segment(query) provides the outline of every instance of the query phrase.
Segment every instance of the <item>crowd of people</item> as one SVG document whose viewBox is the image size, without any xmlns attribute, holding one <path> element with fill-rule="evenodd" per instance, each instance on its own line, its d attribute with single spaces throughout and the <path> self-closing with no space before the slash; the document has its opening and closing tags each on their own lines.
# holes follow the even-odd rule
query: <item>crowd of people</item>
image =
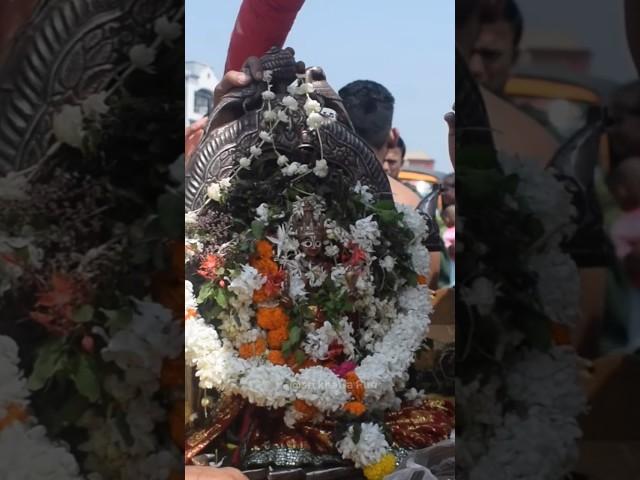
<svg viewBox="0 0 640 480">
<path fill-rule="evenodd" d="M 611 147 L 611 160 L 604 174 L 610 195 L 615 200 L 615 208 L 604 213 L 606 218 L 617 218 L 612 225 L 606 225 L 609 239 L 614 245 L 617 259 L 611 258 L 607 265 L 601 266 L 608 272 L 597 288 L 603 301 L 584 316 L 593 324 L 588 329 L 592 332 L 587 354 L 592 356 L 613 351 L 634 351 L 639 345 L 639 292 L 636 284 L 639 246 L 637 233 L 640 226 L 636 191 L 640 182 L 640 175 L 634 165 L 640 152 L 640 131 L 637 112 L 640 99 L 640 82 L 633 81 L 616 88 L 601 107 L 609 109 L 607 132 Z M 510 145 L 500 145 L 508 137 L 519 138 L 508 133 L 519 129 L 525 113 L 530 128 L 522 129 L 539 140 L 528 143 L 523 138 L 515 152 L 525 157 L 540 158 L 547 164 L 553 152 L 558 150 L 562 143 L 562 137 L 544 112 L 526 104 L 518 104 L 518 112 L 504 108 L 503 100 L 512 103 L 504 90 L 518 63 L 525 24 L 522 12 L 516 0 L 505 0 L 487 16 L 481 16 L 474 27 L 476 35 L 471 43 L 462 38 L 458 43 L 461 52 L 465 53 L 468 67 L 475 80 L 483 87 L 482 94 L 495 129 L 507 133 L 494 135 L 498 150 L 511 151 Z M 627 2 L 627 21 L 630 50 L 634 52 L 636 28 L 629 20 L 636 13 L 631 2 Z M 541 149 L 536 147 L 536 143 L 548 145 Z M 543 155 L 531 155 L 535 152 Z"/>
</svg>

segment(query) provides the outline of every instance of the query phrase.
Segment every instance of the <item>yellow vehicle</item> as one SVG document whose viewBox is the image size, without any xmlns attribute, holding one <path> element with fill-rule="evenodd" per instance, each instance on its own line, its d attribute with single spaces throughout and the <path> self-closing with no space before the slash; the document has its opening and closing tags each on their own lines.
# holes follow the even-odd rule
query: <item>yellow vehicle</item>
<svg viewBox="0 0 640 480">
<path fill-rule="evenodd" d="M 609 95 L 615 86 L 613 82 L 594 77 L 580 76 L 536 69 L 535 71 L 517 70 L 507 83 L 505 90 L 505 94 L 510 100 L 539 121 L 558 137 L 561 144 L 586 124 L 590 109 L 594 107 L 603 107 L 607 105 Z M 611 161 L 608 137 L 605 133 L 601 139 L 600 147 L 601 151 L 600 158 L 603 169 L 607 171 Z"/>
<path fill-rule="evenodd" d="M 399 174 L 398 180 L 413 187 L 422 197 L 429 195 L 433 190 L 435 185 L 439 185 L 446 174 L 436 171 L 429 171 L 421 169 L 418 167 L 413 168 L 409 167 L 409 168 L 401 170 Z"/>
<path fill-rule="evenodd" d="M 398 180 L 412 187 L 423 199 L 437 195 L 437 198 L 433 199 L 435 203 L 428 201 L 433 208 L 442 209 L 442 203 L 440 195 L 442 180 L 447 174 L 437 171 L 422 169 L 419 167 L 410 167 L 400 171 Z"/>
</svg>

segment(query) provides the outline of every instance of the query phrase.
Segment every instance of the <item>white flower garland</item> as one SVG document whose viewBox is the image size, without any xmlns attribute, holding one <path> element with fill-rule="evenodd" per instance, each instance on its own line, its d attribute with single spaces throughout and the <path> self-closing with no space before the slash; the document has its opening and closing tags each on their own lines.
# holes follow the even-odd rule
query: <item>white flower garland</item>
<svg viewBox="0 0 640 480">
<path fill-rule="evenodd" d="M 191 283 L 185 280 L 187 320 L 185 328 L 185 356 L 187 363 L 194 366 L 201 388 L 239 395 L 258 406 L 275 408 L 286 407 L 284 423 L 292 428 L 305 416 L 292 407 L 293 400 L 302 400 L 319 410 L 316 419 L 322 418 L 322 414 L 339 411 L 351 398 L 345 380 L 328 368 L 320 366 L 305 368 L 297 373 L 287 366 L 273 364 L 262 358 L 241 359 L 235 347 L 255 336 L 256 331 L 246 316 L 231 337 L 224 320 L 219 332 L 200 316 Z M 361 307 L 368 309 L 368 317 L 360 334 L 371 353 L 354 369 L 365 390 L 364 403 L 369 410 L 381 410 L 399 406 L 400 400 L 394 393 L 407 381 L 407 371 L 428 329 L 432 309 L 428 288 L 424 285 L 401 287 L 396 302 L 383 301 L 373 296 L 373 283 L 361 278 L 356 288 L 361 296 Z M 344 458 L 352 460 L 360 468 L 380 461 L 390 448 L 379 425 L 364 423 L 358 443 L 352 442 L 353 426 L 337 447 Z M 311 358 L 323 359 L 332 341 L 339 339 L 348 358 L 355 354 L 355 342 L 351 325 L 342 319 L 337 329 L 327 322 L 322 328 L 308 332 L 302 347 Z M 290 293 L 293 300 L 305 297 L 303 276 L 314 272 L 306 269 L 304 259 L 288 260 L 288 256 L 298 250 L 297 242 L 290 237 L 286 227 L 280 225 L 276 238 L 270 238 L 277 248 L 277 257 L 291 272 Z M 370 216 L 356 221 L 349 233 L 327 220 L 329 237 L 344 245 L 354 242 L 370 255 L 381 234 L 377 224 Z M 422 243 L 427 234 L 426 222 L 416 211 L 401 208 L 404 224 L 414 233 L 414 241 L 408 246 L 415 272 L 426 277 L 429 269 L 429 255 Z M 265 282 L 254 268 L 245 265 L 240 276 L 232 280 L 229 288 L 237 297 L 229 300 L 240 317 L 239 310 L 253 314 L 249 307 L 253 293 Z M 331 278 L 336 284 L 346 286 L 346 270 L 338 266 L 332 269 Z M 379 261 L 382 268 L 393 269 L 394 259 L 389 257 Z M 269 206 L 264 204 L 257 213 L 262 219 L 269 216 Z M 358 189 L 364 197 L 368 193 L 365 187 L 359 185 Z"/>
<path fill-rule="evenodd" d="M 354 427 L 350 426 L 344 438 L 336 445 L 339 452 L 346 458 L 352 460 L 357 468 L 361 468 L 379 462 L 384 455 L 389 451 L 390 447 L 379 425 L 372 423 L 361 423 L 360 439 L 355 443 L 353 439 L 354 433 Z"/>
<path fill-rule="evenodd" d="M 457 462 L 470 472 L 469 480 L 486 480 L 496 478 L 517 478 L 521 480 L 549 480 L 562 478 L 569 473 L 577 455 L 577 441 L 581 434 L 576 418 L 586 409 L 586 396 L 579 383 L 576 352 L 567 347 L 554 347 L 547 351 L 523 350 L 515 364 L 507 366 L 504 378 L 494 377 L 482 383 L 477 379 L 467 384 L 456 384 L 456 397 L 473 421 L 467 427 L 456 453 Z M 543 225 L 546 235 L 528 259 L 526 268 L 537 275 L 537 293 L 544 311 L 553 322 L 573 328 L 577 319 L 579 307 L 578 272 L 575 263 L 560 250 L 560 241 L 572 233 L 574 228 L 571 221 L 575 212 L 570 193 L 553 176 L 534 161 L 499 155 L 499 160 L 504 172 L 518 177 L 519 184 L 512 200 L 518 207 L 528 209 Z M 484 277 L 479 277 L 462 294 L 466 303 L 477 307 L 480 313 L 486 315 L 491 313 L 499 288 Z M 522 336 L 512 335 L 503 339 L 502 351 L 517 345 L 522 341 Z M 506 412 L 505 406 L 508 401 L 520 407 Z M 506 389 L 506 396 L 497 392 L 502 388 Z M 567 292 L 566 286 L 575 287 Z M 492 432 L 488 439 L 487 432 Z"/>
<path fill-rule="evenodd" d="M 36 424 L 31 417 L 23 422 L 17 419 L 12 423 L 0 430 L 0 450 L 3 454 L 1 472 L 10 472 L 13 478 L 18 478 L 27 480 L 58 479 L 80 480 L 78 464 L 65 446 L 53 443 L 46 435 L 45 427 Z M 27 412 L 29 394 L 23 374 L 18 365 L 18 347 L 11 337 L 0 336 L 0 421 L 6 417 L 11 407 Z"/>
<path fill-rule="evenodd" d="M 277 408 L 284 406 L 296 399 L 302 399 L 324 412 L 333 412 L 341 408 L 349 398 L 345 380 L 326 367 L 311 367 L 296 373 L 287 366 L 274 365 L 254 359 L 242 360 L 230 342 L 221 340 L 214 326 L 208 324 L 197 314 L 185 323 L 185 347 L 186 361 L 195 367 L 202 389 L 214 388 L 229 394 L 238 394 L 256 405 Z M 365 358 L 356 369 L 356 373 L 365 386 L 365 403 L 372 409 L 377 406 L 377 401 L 395 390 L 393 384 L 402 379 L 424 337 L 428 330 L 431 308 L 427 286 L 405 288 L 400 294 L 399 303 L 404 311 L 398 314 L 384 338 L 376 343 L 373 354 Z M 192 294 L 185 303 L 192 305 L 195 301 Z M 192 290 L 186 281 L 186 294 Z M 399 350 L 398 345 L 406 346 Z"/>
</svg>

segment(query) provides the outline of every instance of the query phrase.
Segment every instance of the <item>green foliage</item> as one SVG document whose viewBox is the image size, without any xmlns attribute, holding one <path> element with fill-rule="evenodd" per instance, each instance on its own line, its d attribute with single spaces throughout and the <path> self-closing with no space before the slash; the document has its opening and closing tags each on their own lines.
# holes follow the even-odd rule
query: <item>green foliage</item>
<svg viewBox="0 0 640 480">
<path fill-rule="evenodd" d="M 57 338 L 48 341 L 39 348 L 33 370 L 28 380 L 28 386 L 32 391 L 36 391 L 45 387 L 55 374 L 66 367 L 68 360 L 68 353 L 65 339 Z"/>
<path fill-rule="evenodd" d="M 74 322 L 79 323 L 86 323 L 90 322 L 93 318 L 94 314 L 94 307 L 90 305 L 83 305 L 77 309 L 73 314 L 73 318 Z"/>
<path fill-rule="evenodd" d="M 216 293 L 215 285 L 211 282 L 207 282 L 202 285 L 198 294 L 197 301 L 198 304 L 202 304 L 208 301 L 214 297 Z"/>
<path fill-rule="evenodd" d="M 94 403 L 98 401 L 101 397 L 101 393 L 98 368 L 96 360 L 86 355 L 81 354 L 76 356 L 71 365 L 70 372 L 70 377 L 74 383 L 79 393 L 86 398 L 89 402 Z"/>
<path fill-rule="evenodd" d="M 296 324 L 291 324 L 288 329 L 289 334 L 288 338 L 283 344 L 282 350 L 284 355 L 287 355 L 297 347 L 300 342 L 302 338 L 302 328 Z"/>
</svg>

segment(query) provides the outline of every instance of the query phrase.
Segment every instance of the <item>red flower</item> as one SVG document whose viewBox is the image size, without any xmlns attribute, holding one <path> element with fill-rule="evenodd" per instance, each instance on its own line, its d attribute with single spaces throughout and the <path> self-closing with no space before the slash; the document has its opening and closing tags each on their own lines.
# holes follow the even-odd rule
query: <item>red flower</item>
<svg viewBox="0 0 640 480">
<path fill-rule="evenodd" d="M 217 271 L 222 265 L 222 261 L 220 257 L 212 254 L 209 254 L 202 262 L 198 271 L 198 274 L 205 278 L 209 280 L 215 280 L 218 276 Z"/>
<path fill-rule="evenodd" d="M 282 284 L 286 277 L 286 272 L 282 270 L 278 270 L 276 273 L 266 274 L 266 282 L 261 288 L 255 291 L 253 297 L 254 303 L 259 304 L 277 298 L 281 292 Z"/>
<path fill-rule="evenodd" d="M 281 289 L 282 284 L 286 277 L 286 272 L 283 270 L 279 270 L 276 274 L 268 275 L 267 280 L 263 287 L 266 293 L 271 296 L 271 295 L 275 296 L 279 294 Z"/>
<path fill-rule="evenodd" d="M 351 243 L 349 246 L 350 252 L 348 253 L 345 252 L 342 256 L 342 261 L 350 266 L 356 266 L 365 262 L 367 258 L 366 252 L 356 244 Z"/>
<path fill-rule="evenodd" d="M 343 346 L 339 343 L 335 341 L 330 344 L 327 356 L 327 358 L 332 360 L 337 358 L 341 356 L 344 352 Z"/>
<path fill-rule="evenodd" d="M 68 274 L 54 273 L 51 278 L 49 289 L 41 291 L 37 294 L 36 309 L 30 312 L 30 317 L 36 322 L 40 324 L 53 334 L 66 336 L 75 326 L 73 319 L 74 310 L 81 305 L 87 300 L 86 292 L 83 288 L 80 280 L 72 277 Z"/>
</svg>

